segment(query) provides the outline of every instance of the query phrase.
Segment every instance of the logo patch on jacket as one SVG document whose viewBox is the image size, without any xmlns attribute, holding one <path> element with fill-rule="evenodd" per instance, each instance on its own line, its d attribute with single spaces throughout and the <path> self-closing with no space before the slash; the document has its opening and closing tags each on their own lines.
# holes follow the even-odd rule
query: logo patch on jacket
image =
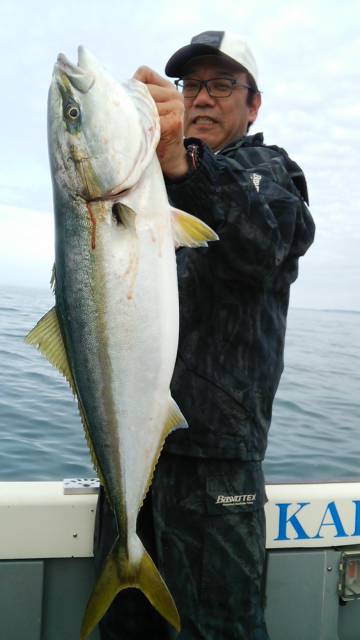
<svg viewBox="0 0 360 640">
<path fill-rule="evenodd" d="M 254 173 L 250 175 L 251 182 L 252 181 L 257 192 L 259 192 L 260 188 L 260 183 L 262 176 L 258 174 Z"/>
<path fill-rule="evenodd" d="M 256 498 L 256 494 L 244 494 L 240 495 L 232 495 L 226 496 L 222 495 L 218 495 L 215 504 L 220 504 L 223 506 L 233 506 L 252 505 Z"/>
</svg>

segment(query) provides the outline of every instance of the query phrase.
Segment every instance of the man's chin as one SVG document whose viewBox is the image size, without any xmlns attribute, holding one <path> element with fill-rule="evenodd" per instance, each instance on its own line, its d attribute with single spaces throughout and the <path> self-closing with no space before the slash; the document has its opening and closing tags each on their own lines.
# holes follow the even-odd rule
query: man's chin
<svg viewBox="0 0 360 640">
<path fill-rule="evenodd" d="M 204 127 L 199 127 L 192 125 L 186 131 L 186 137 L 192 137 L 197 138 L 201 140 L 207 144 L 211 149 L 217 149 L 220 143 L 219 138 L 213 131 L 208 130 Z"/>
</svg>

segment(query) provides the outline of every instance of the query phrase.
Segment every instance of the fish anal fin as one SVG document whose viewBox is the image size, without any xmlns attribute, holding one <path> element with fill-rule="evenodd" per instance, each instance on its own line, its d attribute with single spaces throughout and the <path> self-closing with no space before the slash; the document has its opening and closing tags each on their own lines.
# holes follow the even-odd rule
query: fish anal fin
<svg viewBox="0 0 360 640">
<path fill-rule="evenodd" d="M 34 346 L 42 353 L 54 367 L 58 369 L 67 380 L 75 396 L 76 392 L 74 379 L 68 359 L 60 327 L 55 306 L 47 312 L 27 335 L 25 338 L 25 342 Z"/>
<path fill-rule="evenodd" d="M 103 568 L 88 602 L 81 627 L 80 640 L 85 640 L 102 618 L 119 592 L 127 588 L 136 588 L 140 589 L 159 613 L 179 631 L 180 627 L 180 618 L 174 601 L 166 585 L 152 560 L 142 545 L 140 539 L 135 538 L 137 550 L 135 561 L 127 552 L 118 538 L 104 563 Z"/>
<path fill-rule="evenodd" d="M 189 428 L 186 419 L 183 415 L 174 399 L 169 394 L 169 409 L 160 440 L 158 448 L 155 454 L 153 464 L 144 493 L 140 507 L 140 509 L 148 492 L 153 480 L 155 469 L 157 464 L 167 436 L 172 432 L 180 428 Z"/>
<path fill-rule="evenodd" d="M 173 233 L 175 246 L 199 247 L 206 246 L 209 241 L 219 240 L 218 235 L 206 224 L 198 218 L 186 212 L 173 208 L 171 208 Z"/>
</svg>

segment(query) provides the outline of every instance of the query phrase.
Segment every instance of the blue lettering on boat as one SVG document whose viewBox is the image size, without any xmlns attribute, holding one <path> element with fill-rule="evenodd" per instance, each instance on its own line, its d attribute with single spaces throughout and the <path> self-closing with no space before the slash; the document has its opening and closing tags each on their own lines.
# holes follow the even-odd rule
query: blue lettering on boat
<svg viewBox="0 0 360 640">
<path fill-rule="evenodd" d="M 319 526 L 316 533 L 307 531 L 303 522 L 301 522 L 301 512 L 312 503 L 311 502 L 283 503 L 274 503 L 279 510 L 278 529 L 278 536 L 273 539 L 278 541 L 295 540 L 300 540 L 321 539 L 325 537 L 322 534 L 324 527 L 333 527 L 334 531 L 333 538 L 340 538 L 360 536 L 360 500 L 353 500 L 354 507 L 354 528 L 352 532 L 347 533 L 336 505 L 335 501 L 329 501 L 319 521 Z M 296 507 L 296 511 L 290 515 L 290 507 Z"/>
<path fill-rule="evenodd" d="M 292 503 L 276 503 L 276 506 L 279 507 L 279 532 L 277 538 L 274 540 L 288 540 L 292 539 L 287 536 L 287 526 L 289 522 L 295 530 L 297 534 L 297 539 L 308 539 L 311 537 L 307 535 L 304 529 L 297 518 L 297 514 L 306 506 L 310 504 L 308 501 L 303 503 L 297 503 L 299 507 L 297 511 L 292 515 L 288 517 L 287 510 L 288 512 L 288 507 L 292 505 Z"/>
<path fill-rule="evenodd" d="M 335 526 L 337 532 L 334 537 L 348 537 L 348 535 L 345 531 L 343 526 L 337 509 L 334 501 L 329 502 L 325 511 L 319 528 L 317 533 L 314 537 L 314 539 L 318 538 L 322 538 L 325 536 L 320 535 L 320 530 L 325 526 Z M 325 522 L 325 519 L 328 513 L 329 512 L 333 520 L 329 522 Z"/>
<path fill-rule="evenodd" d="M 351 536 L 360 536 L 360 500 L 352 500 L 355 505 L 355 526 L 354 531 Z"/>
</svg>

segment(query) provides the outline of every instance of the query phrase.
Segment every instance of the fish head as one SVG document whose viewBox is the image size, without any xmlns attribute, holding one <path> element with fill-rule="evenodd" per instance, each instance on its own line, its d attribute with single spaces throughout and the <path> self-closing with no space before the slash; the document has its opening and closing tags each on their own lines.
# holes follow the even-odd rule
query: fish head
<svg viewBox="0 0 360 640">
<path fill-rule="evenodd" d="M 73 64 L 61 53 L 57 59 L 49 92 L 48 107 L 48 132 L 49 154 L 53 181 L 71 193 L 74 197 L 79 196 L 87 200 L 112 198 L 135 185 L 154 156 L 160 133 L 159 117 L 156 106 L 145 85 L 134 79 L 122 83 L 118 82 L 105 70 L 91 53 L 83 47 L 78 48 L 78 65 Z"/>
</svg>

